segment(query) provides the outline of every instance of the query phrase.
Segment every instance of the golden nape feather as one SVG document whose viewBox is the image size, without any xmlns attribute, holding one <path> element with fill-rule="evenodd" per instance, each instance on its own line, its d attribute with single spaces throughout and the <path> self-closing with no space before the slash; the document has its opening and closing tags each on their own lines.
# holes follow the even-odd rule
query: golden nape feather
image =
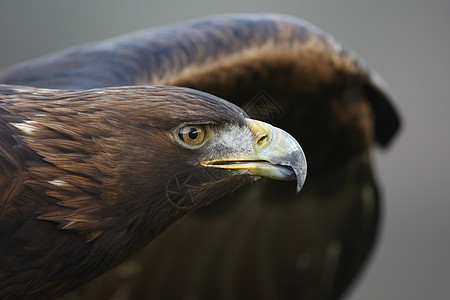
<svg viewBox="0 0 450 300">
<path fill-rule="evenodd" d="M 269 14 L 240 14 L 211 17 L 136 33 L 67 50 L 11 67 L 0 72 L 0 299 L 39 299 L 60 296 L 70 291 L 66 298 L 101 299 L 127 295 L 127 299 L 147 298 L 250 299 L 335 299 L 341 297 L 361 270 L 375 241 L 378 225 L 380 199 L 371 167 L 370 152 L 374 144 L 387 146 L 399 128 L 399 119 L 379 76 L 325 32 L 302 20 L 288 16 Z M 295 193 L 304 185 L 306 173 L 305 153 L 308 160 L 308 178 L 300 194 Z M 141 249 L 132 259 L 119 264 Z M 253 182 L 263 177 L 275 179 Z"/>
</svg>

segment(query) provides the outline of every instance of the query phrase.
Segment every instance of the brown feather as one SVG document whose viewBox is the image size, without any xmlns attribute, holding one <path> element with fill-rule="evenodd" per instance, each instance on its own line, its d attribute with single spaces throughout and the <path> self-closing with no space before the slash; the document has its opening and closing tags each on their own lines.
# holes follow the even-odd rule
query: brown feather
<svg viewBox="0 0 450 300">
<path fill-rule="evenodd" d="M 15 88 L 11 86 L 7 95 L 0 95 L 0 113 L 1 137 L 0 167 L 4 170 L 0 178 L 1 191 L 0 234 L 1 241 L 0 298 L 17 297 L 35 298 L 55 295 L 97 276 L 146 244 L 172 223 L 196 207 L 205 205 L 220 195 L 235 189 L 249 180 L 243 176 L 205 175 L 198 163 L 206 154 L 199 150 L 187 150 L 174 141 L 173 130 L 186 122 L 211 122 L 218 126 L 232 123 L 245 127 L 244 112 L 230 103 L 210 95 L 188 89 L 169 87 L 135 87 L 82 91 L 45 90 L 31 88 Z M 170 178 L 178 174 L 196 175 L 202 188 L 193 185 L 196 199 L 195 205 L 187 206 L 183 202 L 192 203 L 190 186 L 170 187 L 176 193 L 169 199 L 165 199 Z"/>
<path fill-rule="evenodd" d="M 284 113 L 282 118 L 268 116 L 271 123 L 286 129 L 300 140 L 306 151 L 311 172 L 302 202 L 287 194 L 284 184 L 272 182 L 250 188 L 210 209 L 191 216 L 142 253 L 137 274 L 124 278 L 123 266 L 86 291 L 100 291 L 102 300 L 119 288 L 133 287 L 129 297 L 150 296 L 154 298 L 196 296 L 200 298 L 293 298 L 297 297 L 333 299 L 341 295 L 361 266 L 372 246 L 377 226 L 379 200 L 368 154 L 374 141 L 386 146 L 398 130 L 399 120 L 385 87 L 379 84 L 376 74 L 352 53 L 324 32 L 304 21 L 286 16 L 266 14 L 217 16 L 134 34 L 72 49 L 13 67 L 0 73 L 0 82 L 50 88 L 81 89 L 142 84 L 168 84 L 190 87 L 212 93 L 245 107 L 253 104 L 254 97 L 264 90 Z M 84 208 L 93 206 L 86 180 L 97 178 L 91 174 L 101 173 L 103 183 L 92 180 L 92 185 L 123 186 L 114 176 L 117 172 L 114 162 L 119 144 L 114 132 L 96 132 L 99 128 L 88 130 L 92 138 L 84 136 L 89 120 L 107 127 L 119 127 L 114 112 L 106 120 L 93 101 L 99 101 L 106 107 L 111 100 L 119 110 L 129 112 L 115 100 L 115 94 L 105 100 L 92 93 L 67 92 L 55 94 L 50 90 L 36 90 L 29 98 L 64 99 L 64 106 L 23 108 L 32 115 L 2 114 L 5 124 L 34 120 L 43 140 L 31 140 L 33 135 L 23 135 L 31 143 L 36 143 L 36 152 L 15 147 L 22 142 L 8 133 L 17 129 L 6 126 L 8 141 L 0 146 L 1 187 L 10 185 L 11 178 L 17 178 L 0 200 L 8 199 L 21 192 L 22 182 L 39 192 L 49 188 L 47 202 L 38 200 L 43 206 L 57 202 L 56 212 L 46 211 L 40 215 L 59 220 L 63 226 L 85 233 L 81 238 L 78 233 L 59 240 L 69 251 L 76 240 L 87 249 L 64 266 L 58 263 L 40 269 L 38 276 L 44 276 L 64 267 L 65 281 L 48 284 L 32 280 L 29 286 L 38 295 L 50 287 L 58 294 L 80 282 L 70 275 L 82 272 L 76 266 L 83 256 L 91 271 L 101 273 L 112 260 L 103 249 L 121 249 L 118 245 L 104 245 L 102 240 L 125 240 L 144 224 L 121 219 L 108 219 L 107 223 L 128 223 L 128 229 L 111 232 L 90 228 L 92 212 Z M 15 202 L 2 218 L 19 218 L 36 200 L 31 197 Z M 24 272 L 5 281 L 5 293 L 13 291 L 31 275 L 26 271 L 36 267 L 26 265 Z M 51 262 L 61 262 L 68 258 L 56 256 L 52 249 L 40 249 L 41 240 L 34 240 L 27 249 L 42 250 Z M 64 113 L 73 108 L 68 99 L 76 99 L 79 123 L 73 129 L 59 125 L 74 122 Z M 53 224 L 49 221 L 36 235 L 50 240 L 54 238 Z M 61 171 L 70 175 L 67 184 L 56 186 L 46 181 L 61 177 Z M 120 208 L 142 219 L 142 206 Z M 29 156 L 33 179 L 21 163 L 23 156 Z M 170 203 L 182 210 L 194 208 L 192 202 Z M 165 109 L 178 112 L 171 101 L 164 107 L 155 107 L 155 115 Z M 107 189 L 100 195 L 105 199 L 115 199 L 115 189 Z M 2 229 L 6 232 L 35 228 L 29 221 L 20 228 Z M 0 94 L 13 95 L 21 92 L 5 86 Z M 340 254 L 337 266 L 327 260 L 336 251 Z M 103 154 L 86 161 L 93 149 L 102 149 Z M 139 132 L 129 143 L 138 144 L 145 140 Z M 132 182 L 142 180 L 141 174 L 127 173 Z M 137 157 L 143 149 L 130 149 L 130 157 Z M 39 124 L 54 112 L 59 112 L 44 125 Z M 144 166 L 140 161 L 128 170 L 139 170 Z M 129 118 L 139 120 L 148 116 L 133 114 Z M 64 141 L 71 135 L 78 135 L 78 140 Z M 201 190 L 201 182 L 194 182 L 195 191 Z M 232 183 L 222 182 L 226 188 L 235 188 Z M 151 216 L 158 224 L 167 220 Z M 365 205 L 368 200 L 372 204 L 370 212 Z M 21 244 L 9 246 L 13 249 L 20 248 Z M 32 185 L 38 179 L 44 184 Z M 43 162 L 51 165 L 41 169 Z M 14 259 L 8 258 L 9 263 L 17 263 Z M 167 184 L 162 177 L 159 183 Z M 63 221 L 58 214 L 66 215 Z"/>
</svg>

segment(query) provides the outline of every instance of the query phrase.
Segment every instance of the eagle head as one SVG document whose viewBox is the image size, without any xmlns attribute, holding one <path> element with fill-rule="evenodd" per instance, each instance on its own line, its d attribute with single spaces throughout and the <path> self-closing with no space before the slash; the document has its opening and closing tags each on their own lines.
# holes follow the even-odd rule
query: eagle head
<svg viewBox="0 0 450 300">
<path fill-rule="evenodd" d="M 9 86 L 0 90 L 0 120 L 2 139 L 0 156 L 3 170 L 0 186 L 5 187 L 0 194 L 0 202 L 3 208 L 0 225 L 13 231 L 1 239 L 11 247 L 1 253 L 6 266 L 1 278 L 15 278 L 15 265 L 34 271 L 12 283 L 18 285 L 32 281 L 37 285 L 31 290 L 51 290 L 53 285 L 62 291 L 98 275 L 115 265 L 146 244 L 170 225 L 194 209 L 206 205 L 215 199 L 261 177 L 283 180 L 296 180 L 298 192 L 305 181 L 306 163 L 302 149 L 294 138 L 282 130 L 260 121 L 249 119 L 243 110 L 229 102 L 209 94 L 185 88 L 164 86 L 140 87 L 119 87 L 79 91 L 52 90 Z M 26 245 L 19 249 L 11 245 Z M 59 261 L 49 266 L 47 261 Z"/>
</svg>

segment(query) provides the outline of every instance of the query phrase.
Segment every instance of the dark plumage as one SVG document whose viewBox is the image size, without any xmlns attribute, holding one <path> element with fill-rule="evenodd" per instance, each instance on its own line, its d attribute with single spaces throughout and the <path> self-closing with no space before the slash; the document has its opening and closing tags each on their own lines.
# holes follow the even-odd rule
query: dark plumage
<svg viewBox="0 0 450 300">
<path fill-rule="evenodd" d="M 377 75 L 360 62 L 347 50 L 322 31 L 301 20 L 279 15 L 235 15 L 202 19 L 184 24 L 139 33 L 69 50 L 10 68 L 0 73 L 0 83 L 62 89 L 84 89 L 147 84 L 162 84 L 188 87 L 212 93 L 246 108 L 250 112 L 266 111 L 270 102 L 276 102 L 283 116 L 278 118 L 268 115 L 267 121 L 287 130 L 302 143 L 308 157 L 310 176 L 301 196 L 297 196 L 281 182 L 266 181 L 262 184 L 253 184 L 237 193 L 191 215 L 141 252 L 137 271 L 128 274 L 123 285 L 131 298 L 142 297 L 165 298 L 169 297 L 230 298 L 276 298 L 333 299 L 342 295 L 360 269 L 372 247 L 376 235 L 379 213 L 379 198 L 376 184 L 371 171 L 370 150 L 374 142 L 386 146 L 399 128 L 399 120 Z M 185 114 L 165 106 L 156 106 L 165 113 L 158 124 L 165 133 L 181 122 L 194 122 L 196 109 L 190 109 L 184 97 L 200 97 L 202 93 L 166 87 L 102 90 L 108 97 L 94 90 L 72 91 L 34 90 L 25 87 L 21 93 L 15 87 L 5 86 L 1 89 L 2 145 L 1 166 L 15 182 L 24 182 L 27 189 L 41 189 L 39 195 L 46 195 L 36 210 L 33 198 L 25 197 L 11 208 L 17 213 L 0 214 L 0 231 L 11 239 L 1 251 L 9 251 L 9 258 L 0 253 L 1 259 L 18 260 L 25 271 L 0 284 L 0 291 L 17 290 L 24 285 L 38 253 L 45 253 L 43 260 L 52 270 L 61 270 L 56 277 L 45 268 L 39 279 L 48 278 L 48 285 L 36 282 L 26 283 L 30 289 L 36 285 L 35 296 L 54 284 L 56 292 L 66 290 L 101 273 L 142 246 L 174 220 L 206 202 L 165 201 L 157 226 L 142 226 L 136 219 L 147 210 L 156 211 L 149 206 L 123 204 L 114 209 L 96 210 L 96 205 L 86 198 L 77 199 L 64 194 L 53 181 L 69 172 L 83 191 L 97 191 L 105 180 L 112 188 L 99 195 L 107 199 L 122 186 L 111 178 L 111 168 L 119 145 L 113 135 L 120 131 L 127 142 L 128 155 L 133 162 L 120 177 L 132 187 L 147 179 L 145 170 L 155 171 L 153 158 L 147 165 L 139 158 L 156 144 L 145 137 L 146 128 L 128 124 L 129 120 L 147 123 L 146 101 L 140 101 L 141 93 L 151 91 L 169 95 L 170 103 L 182 103 L 180 108 L 189 112 Z M 85 110 L 71 119 L 52 110 L 52 115 L 59 121 L 58 131 L 45 131 L 52 140 L 57 132 L 66 142 L 33 140 L 25 134 L 26 127 L 9 124 L 46 120 L 39 111 L 54 103 L 62 103 L 61 112 Z M 246 126 L 243 111 L 212 96 L 203 96 L 212 101 L 211 112 L 203 122 L 210 118 L 221 118 Z M 220 192 L 203 189 L 205 195 L 218 197 L 250 180 L 252 176 L 237 174 L 213 184 Z M 113 291 L 123 279 L 118 268 L 90 288 L 101 292 L 99 298 Z M 20 160 L 64 165 L 63 171 L 32 165 L 25 165 L 33 176 L 45 183 L 45 187 L 26 182 Z M 66 227 L 64 247 L 72 254 L 63 256 L 67 262 L 53 254 L 55 226 Z M 168 161 L 186 162 L 192 157 L 159 150 L 158 166 Z M 97 161 L 94 170 L 102 175 L 84 180 L 77 173 L 89 168 L 84 160 L 87 156 Z M 166 177 L 178 173 L 172 170 L 151 184 L 160 187 L 168 182 L 179 188 L 180 178 Z M 90 222 L 74 222 L 62 216 L 74 209 Z M 234 171 L 208 168 L 206 179 L 217 178 Z M 97 149 L 111 148 L 113 154 L 98 158 L 90 152 L 94 144 Z M 106 229 L 116 224 L 127 224 L 132 236 Z M 39 240 L 24 246 L 22 233 L 25 229 Z M 108 117 L 90 117 L 101 105 L 108 108 Z M 150 192 L 154 190 L 142 183 L 145 188 L 126 188 L 127 193 Z M 97 296 L 87 287 L 77 293 L 85 298 Z M 70 123 L 81 141 L 63 132 Z M 23 213 L 30 214 L 26 223 L 10 222 Z M 261 103 L 252 98 L 262 90 L 269 100 Z M 5 198 L 21 191 L 19 186 L 9 188 Z M 77 160 L 77 167 L 64 162 L 67 157 Z M 46 162 L 41 149 L 52 152 Z M 197 180 L 205 180 L 205 173 L 201 172 Z M 83 251 L 70 251 L 81 244 Z M 0 186 L 9 185 L 1 176 Z M 56 190 L 46 193 L 43 189 L 49 187 Z M 256 112 L 253 118 L 265 118 Z M 24 123 L 42 129 L 36 123 Z M 54 97 L 61 101 L 46 100 Z"/>
<path fill-rule="evenodd" d="M 1 243 L 0 298 L 45 297 L 60 294 L 99 275 L 145 245 L 177 219 L 256 178 L 240 170 L 207 168 L 200 164 L 204 161 L 225 157 L 228 152 L 245 152 L 245 144 L 256 131 L 251 129 L 243 111 L 230 103 L 208 94 L 184 88 L 168 87 L 134 87 L 81 91 L 49 90 L 6 86 L 0 90 L 1 162 L 2 172 L 0 184 L 3 188 L 0 194 L 0 231 Z M 209 126 L 206 141 L 198 146 L 185 143 L 178 131 L 188 124 Z M 236 133 L 232 138 L 221 139 L 225 134 Z"/>
</svg>

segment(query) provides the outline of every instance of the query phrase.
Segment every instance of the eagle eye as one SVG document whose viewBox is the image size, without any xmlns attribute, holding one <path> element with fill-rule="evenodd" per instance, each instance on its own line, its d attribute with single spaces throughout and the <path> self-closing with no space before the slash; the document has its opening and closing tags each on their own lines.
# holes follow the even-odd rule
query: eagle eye
<svg viewBox="0 0 450 300">
<path fill-rule="evenodd" d="M 206 139 L 208 134 L 208 131 L 207 126 L 201 125 L 188 125 L 181 127 L 178 131 L 178 136 L 181 141 L 189 145 L 190 146 L 198 146 L 202 144 Z"/>
</svg>

